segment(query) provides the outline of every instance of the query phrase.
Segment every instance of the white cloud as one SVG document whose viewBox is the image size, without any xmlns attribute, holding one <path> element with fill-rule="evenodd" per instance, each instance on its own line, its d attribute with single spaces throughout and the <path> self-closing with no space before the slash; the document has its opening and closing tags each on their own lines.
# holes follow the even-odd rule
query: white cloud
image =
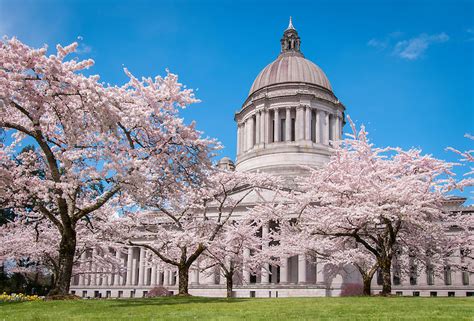
<svg viewBox="0 0 474 321">
<path fill-rule="evenodd" d="M 383 40 L 371 39 L 366 45 L 379 49 L 380 51 L 385 49 L 389 50 L 393 55 L 403 59 L 411 60 L 415 60 L 421 57 L 432 44 L 445 42 L 449 40 L 449 36 L 445 33 L 433 34 L 431 35 L 424 33 L 412 38 L 395 41 L 396 38 L 400 38 L 403 34 L 400 32 L 392 32 Z"/>
<path fill-rule="evenodd" d="M 404 59 L 413 60 L 417 59 L 423 55 L 429 47 L 431 45 L 437 43 L 441 43 L 445 42 L 449 40 L 449 36 L 443 32 L 443 33 L 431 35 L 426 34 L 422 34 L 416 37 L 406 40 L 398 41 L 395 45 L 393 50 L 393 54 L 400 57 Z"/>
</svg>

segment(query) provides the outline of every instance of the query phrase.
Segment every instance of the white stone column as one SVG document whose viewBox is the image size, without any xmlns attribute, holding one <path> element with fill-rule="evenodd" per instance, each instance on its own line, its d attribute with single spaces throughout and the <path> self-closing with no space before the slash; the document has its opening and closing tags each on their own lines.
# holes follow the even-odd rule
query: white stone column
<svg viewBox="0 0 474 321">
<path fill-rule="evenodd" d="M 279 111 L 280 110 L 276 109 L 274 111 L 274 142 L 278 142 L 281 140 L 280 135 L 281 128 L 280 130 L 281 123 L 280 120 Z"/>
<path fill-rule="evenodd" d="M 299 255 L 298 256 L 298 284 L 305 284 L 306 282 L 306 256 L 305 254 L 301 254 Z"/>
<path fill-rule="evenodd" d="M 328 145 L 329 143 L 329 115 L 328 113 L 323 111 L 324 113 L 323 130 L 323 143 L 324 145 Z"/>
<path fill-rule="evenodd" d="M 91 286 L 96 286 L 97 284 L 97 264 L 93 261 L 95 261 L 95 257 L 97 254 L 97 250 L 94 248 L 92 252 L 91 260 L 92 268 L 91 282 Z"/>
<path fill-rule="evenodd" d="M 288 257 L 284 257 L 280 259 L 281 263 L 280 268 L 280 284 L 284 284 L 288 283 Z"/>
<path fill-rule="evenodd" d="M 264 110 L 265 116 L 265 143 L 267 143 L 267 144 L 271 142 L 272 135 L 271 132 L 271 115 L 269 111 L 268 110 Z"/>
<path fill-rule="evenodd" d="M 247 133 L 247 150 L 250 150 L 253 146 L 253 134 L 254 128 L 253 118 L 251 117 L 246 120 Z"/>
<path fill-rule="evenodd" d="M 254 127 L 255 135 L 255 145 L 259 145 L 261 140 L 260 135 L 260 112 L 256 112 L 255 119 L 255 129 Z"/>
<path fill-rule="evenodd" d="M 292 124 L 291 117 L 291 108 L 286 108 L 286 113 L 285 128 L 286 126 L 285 131 L 286 141 L 291 141 L 291 122 Z"/>
<path fill-rule="evenodd" d="M 138 248 L 140 252 L 139 259 L 139 267 L 138 280 L 138 284 L 139 286 L 143 286 L 145 281 L 145 271 L 146 273 L 145 264 L 146 251 L 145 248 Z"/>
<path fill-rule="evenodd" d="M 156 286 L 157 284 L 157 268 L 156 263 L 153 263 L 151 269 L 151 281 L 150 285 L 152 286 Z"/>
<path fill-rule="evenodd" d="M 305 109 L 305 140 L 310 141 L 311 141 L 311 130 L 312 114 L 310 106 L 306 106 Z"/>
<path fill-rule="evenodd" d="M 119 262 L 118 264 L 114 266 L 114 270 L 113 285 L 116 286 L 121 285 L 120 280 L 120 255 L 120 250 L 117 249 L 115 255 L 117 262 Z"/>
<path fill-rule="evenodd" d="M 136 257 L 132 257 L 132 285 L 136 285 L 137 283 L 137 273 L 138 263 L 139 263 L 137 258 Z"/>
<path fill-rule="evenodd" d="M 170 284 L 170 271 L 169 269 L 165 269 L 164 272 L 164 280 L 163 285 L 165 286 L 169 286 Z"/>
<path fill-rule="evenodd" d="M 249 284 L 250 282 L 250 272 L 248 268 L 245 264 L 247 263 L 250 258 L 250 249 L 246 248 L 243 251 L 244 268 L 243 271 L 243 278 L 244 284 Z"/>
<path fill-rule="evenodd" d="M 296 141 L 299 141 L 304 139 L 304 106 L 301 105 L 296 108 L 296 129 L 295 127 L 296 135 Z"/>
<path fill-rule="evenodd" d="M 315 116 L 316 118 L 315 130 L 316 140 L 315 138 L 316 143 L 322 143 L 322 138 L 321 140 L 322 132 L 322 123 L 321 118 L 322 120 L 322 115 L 320 110 L 316 110 Z"/>
<path fill-rule="evenodd" d="M 268 284 L 269 282 L 269 275 L 270 267 L 268 263 L 265 263 L 261 270 L 261 284 Z M 268 223 L 267 223 L 262 226 L 262 238 L 263 244 L 262 242 L 262 247 L 266 247 L 269 245 L 264 240 L 268 237 L 269 229 Z"/>
<path fill-rule="evenodd" d="M 86 251 L 84 251 L 81 255 L 81 269 L 83 269 L 86 265 L 85 260 L 86 262 Z M 81 273 L 79 276 L 79 284 L 80 286 L 84 286 L 85 284 L 85 277 L 84 273 Z"/>
<path fill-rule="evenodd" d="M 335 138 L 336 140 L 340 140 L 342 135 L 341 134 L 341 120 L 339 116 L 336 116 L 335 120 L 336 122 L 336 134 Z"/>
<path fill-rule="evenodd" d="M 199 267 L 197 263 L 198 262 L 195 262 L 191 270 L 191 284 L 196 285 L 200 284 L 199 283 Z"/>
<path fill-rule="evenodd" d="M 237 155 L 240 155 L 241 151 L 241 128 L 240 124 L 237 124 L 237 145 L 236 143 L 237 147 Z"/>
<path fill-rule="evenodd" d="M 316 283 L 320 284 L 324 283 L 324 263 L 320 262 L 319 259 L 318 259 L 316 263 Z"/>
<path fill-rule="evenodd" d="M 262 144 L 266 143 L 265 126 L 265 122 L 266 114 L 264 110 L 261 110 L 260 113 L 260 122 L 259 126 L 260 134 L 260 144 Z"/>
</svg>

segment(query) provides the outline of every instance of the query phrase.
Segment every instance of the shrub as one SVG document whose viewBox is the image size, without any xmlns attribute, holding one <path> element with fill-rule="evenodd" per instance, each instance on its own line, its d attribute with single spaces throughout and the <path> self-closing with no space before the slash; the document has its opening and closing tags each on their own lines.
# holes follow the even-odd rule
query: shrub
<svg viewBox="0 0 474 321">
<path fill-rule="evenodd" d="M 171 296 L 171 292 L 166 289 L 167 288 L 160 286 L 158 286 L 153 288 L 146 294 L 146 298 Z"/>
<path fill-rule="evenodd" d="M 359 296 L 363 295 L 363 285 L 358 283 L 347 283 L 349 284 L 344 284 L 341 291 L 341 296 L 345 297 L 346 296 Z"/>
</svg>

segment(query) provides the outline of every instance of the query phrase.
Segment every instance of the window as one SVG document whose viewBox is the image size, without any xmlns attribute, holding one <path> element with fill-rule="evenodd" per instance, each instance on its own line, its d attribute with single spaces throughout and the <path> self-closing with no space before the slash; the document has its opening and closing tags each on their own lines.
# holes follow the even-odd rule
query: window
<svg viewBox="0 0 474 321">
<path fill-rule="evenodd" d="M 403 292 L 401 291 L 396 291 L 396 295 L 398 296 L 402 296 L 403 294 Z"/>
<path fill-rule="evenodd" d="M 413 296 L 420 296 L 420 292 L 418 291 L 414 291 L 413 294 Z"/>
<path fill-rule="evenodd" d="M 427 284 L 430 285 L 434 285 L 434 272 L 432 267 L 430 265 L 429 268 L 428 266 L 426 270 L 427 276 Z"/>
<path fill-rule="evenodd" d="M 463 285 L 469 285 L 470 282 L 469 277 L 469 272 L 467 271 L 463 271 L 462 274 L 462 281 Z"/>
<path fill-rule="evenodd" d="M 271 298 L 272 297 L 272 293 L 270 290 L 268 293 L 268 297 Z"/>
<path fill-rule="evenodd" d="M 255 298 L 256 296 L 256 292 L 254 291 L 250 291 L 250 297 Z"/>
<path fill-rule="evenodd" d="M 76 291 L 72 290 L 71 293 L 73 295 L 77 294 L 76 293 Z"/>
<path fill-rule="evenodd" d="M 280 122 L 280 141 L 285 141 L 287 140 L 286 133 L 286 119 L 281 119 Z"/>
<path fill-rule="evenodd" d="M 122 298 L 123 296 L 123 291 L 121 290 L 119 291 L 118 292 L 118 298 Z"/>
<path fill-rule="evenodd" d="M 377 285 L 382 285 L 383 283 L 383 278 L 381 270 L 378 270 L 377 273 Z"/>
<path fill-rule="evenodd" d="M 106 298 L 110 298 L 111 296 L 111 291 L 106 291 Z"/>
<path fill-rule="evenodd" d="M 448 297 L 454 297 L 455 296 L 455 292 L 448 292 Z"/>
<path fill-rule="evenodd" d="M 143 292 L 142 296 L 145 297 L 147 296 L 148 292 L 149 291 L 143 291 Z"/>
<path fill-rule="evenodd" d="M 82 296 L 83 298 L 87 297 L 87 290 L 83 290 L 85 291 L 82 291 Z"/>
<path fill-rule="evenodd" d="M 292 118 L 291 121 L 291 141 L 295 141 L 295 120 L 296 122 L 295 118 Z"/>
<path fill-rule="evenodd" d="M 431 291 L 430 294 L 431 297 L 437 297 L 437 292 L 435 291 Z"/>
<path fill-rule="evenodd" d="M 134 298 L 135 296 L 135 292 L 136 291 L 132 290 L 130 292 L 130 298 Z"/>
<path fill-rule="evenodd" d="M 94 291 L 94 298 L 100 298 L 101 297 L 100 292 L 101 291 L 96 291 L 98 290 Z"/>
<path fill-rule="evenodd" d="M 445 285 L 451 285 L 452 283 L 451 274 L 451 270 L 449 266 L 446 266 L 444 269 L 444 279 Z"/>
<path fill-rule="evenodd" d="M 469 297 L 470 297 L 474 296 L 474 292 L 466 292 L 466 296 Z"/>
</svg>

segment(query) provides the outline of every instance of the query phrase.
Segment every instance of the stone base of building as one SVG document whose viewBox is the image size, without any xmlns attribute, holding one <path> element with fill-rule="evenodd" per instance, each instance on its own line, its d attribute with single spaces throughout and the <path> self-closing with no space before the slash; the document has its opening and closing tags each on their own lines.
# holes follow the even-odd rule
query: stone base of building
<svg viewBox="0 0 474 321">
<path fill-rule="evenodd" d="M 233 297 L 277 298 L 286 297 L 336 297 L 341 295 L 341 288 L 327 288 L 323 286 L 316 285 L 272 286 L 250 286 L 239 286 L 234 288 Z M 107 287 L 87 288 L 75 287 L 71 289 L 71 293 L 84 298 L 144 298 L 153 287 L 122 287 Z M 474 287 L 438 287 L 434 288 L 430 287 L 393 287 L 392 294 L 401 296 L 442 297 L 459 297 L 474 296 Z M 226 288 L 218 285 L 202 287 L 190 286 L 189 293 L 194 296 L 211 297 L 226 297 Z M 178 290 L 176 286 L 166 287 L 172 294 L 176 294 Z M 372 291 L 374 295 L 381 293 L 381 287 L 374 287 Z"/>
</svg>

